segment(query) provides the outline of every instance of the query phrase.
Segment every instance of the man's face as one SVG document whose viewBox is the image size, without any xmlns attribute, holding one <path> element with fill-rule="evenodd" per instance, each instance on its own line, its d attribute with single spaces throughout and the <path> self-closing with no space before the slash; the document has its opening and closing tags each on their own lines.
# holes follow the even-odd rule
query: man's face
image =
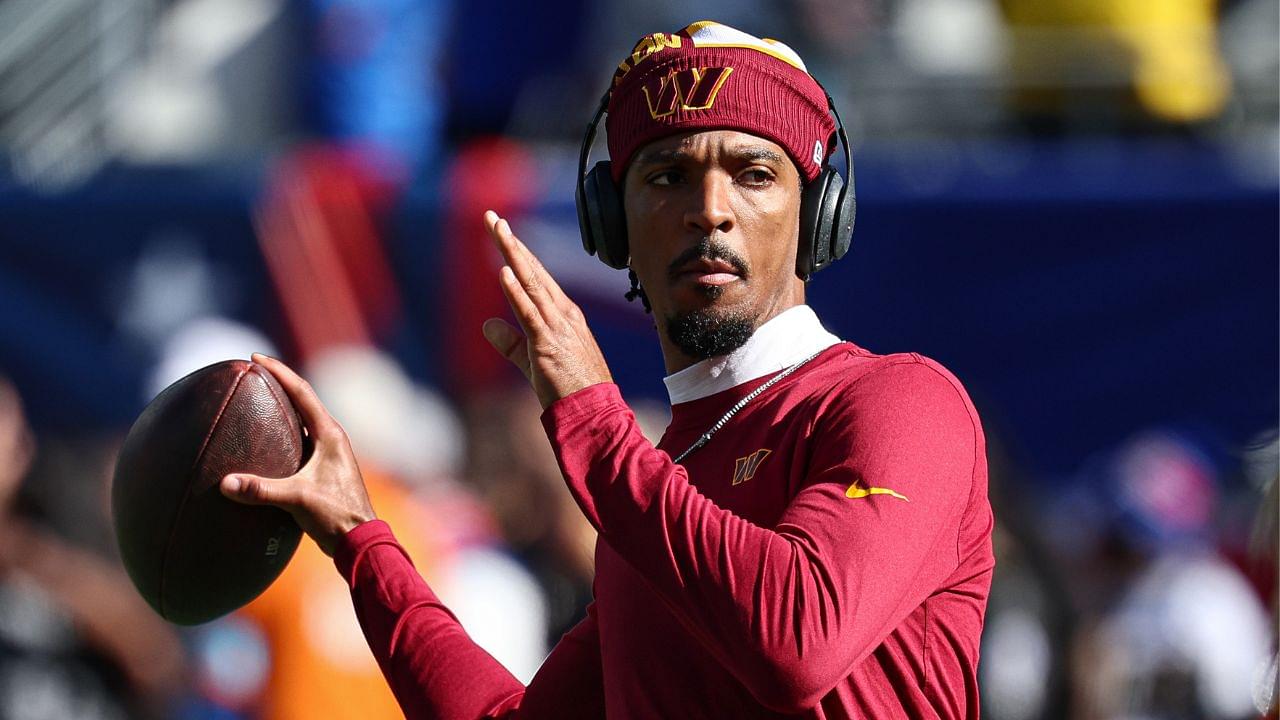
<svg viewBox="0 0 1280 720">
<path fill-rule="evenodd" d="M 669 372 L 710 356 L 725 354 L 741 346 L 757 327 L 780 312 L 804 301 L 804 284 L 795 274 L 801 184 L 798 171 L 779 144 L 739 131 L 717 130 L 670 136 L 650 143 L 638 152 L 624 176 L 624 200 L 632 267 L 649 299 L 658 322 Z"/>
</svg>

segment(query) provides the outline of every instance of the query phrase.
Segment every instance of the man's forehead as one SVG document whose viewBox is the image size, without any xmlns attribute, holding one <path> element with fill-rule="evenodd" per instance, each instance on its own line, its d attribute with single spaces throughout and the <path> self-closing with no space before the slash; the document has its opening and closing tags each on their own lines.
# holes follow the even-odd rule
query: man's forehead
<svg viewBox="0 0 1280 720">
<path fill-rule="evenodd" d="M 635 164 L 647 164 L 677 160 L 700 160 L 709 152 L 734 157 L 781 163 L 787 161 L 786 152 L 779 144 L 765 138 L 736 130 L 706 130 L 667 136 L 653 141 L 642 147 L 636 156 Z"/>
</svg>

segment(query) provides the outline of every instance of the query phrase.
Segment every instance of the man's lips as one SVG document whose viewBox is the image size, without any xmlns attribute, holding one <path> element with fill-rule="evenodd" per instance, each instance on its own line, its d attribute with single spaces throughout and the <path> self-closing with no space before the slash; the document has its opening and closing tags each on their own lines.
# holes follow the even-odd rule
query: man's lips
<svg viewBox="0 0 1280 720">
<path fill-rule="evenodd" d="M 724 260 L 701 258 L 682 265 L 677 272 L 677 279 L 690 279 L 697 283 L 709 285 L 725 285 L 741 278 L 741 274 L 734 265 Z"/>
</svg>

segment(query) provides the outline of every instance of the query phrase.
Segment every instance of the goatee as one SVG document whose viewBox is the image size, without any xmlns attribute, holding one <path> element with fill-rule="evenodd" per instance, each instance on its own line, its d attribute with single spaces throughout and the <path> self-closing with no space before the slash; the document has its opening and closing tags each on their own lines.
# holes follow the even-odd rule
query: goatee
<svg viewBox="0 0 1280 720">
<path fill-rule="evenodd" d="M 692 311 L 681 315 L 675 315 L 667 317 L 666 330 L 669 339 L 686 356 L 699 360 L 728 354 L 744 345 L 754 332 L 754 322 L 743 314 L 725 314 L 708 309 Z"/>
</svg>

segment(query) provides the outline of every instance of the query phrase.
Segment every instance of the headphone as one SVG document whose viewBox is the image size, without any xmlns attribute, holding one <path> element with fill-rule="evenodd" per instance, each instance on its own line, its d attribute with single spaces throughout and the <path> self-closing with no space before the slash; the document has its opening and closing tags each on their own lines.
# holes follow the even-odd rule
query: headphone
<svg viewBox="0 0 1280 720">
<path fill-rule="evenodd" d="M 838 138 L 845 155 L 845 173 L 843 178 L 830 164 L 824 164 L 818 176 L 804 187 L 801 200 L 796 275 L 804 280 L 846 254 L 850 245 L 856 207 L 851 153 L 845 129 L 831 97 L 824 89 L 830 111 L 836 121 Z M 586 131 L 580 153 L 575 201 L 580 231 L 584 249 L 612 268 L 623 269 L 629 267 L 630 257 L 622 195 L 612 177 L 610 160 L 600 161 L 587 173 L 588 157 L 601 120 L 606 114 L 610 93 L 606 91 Z"/>
</svg>

